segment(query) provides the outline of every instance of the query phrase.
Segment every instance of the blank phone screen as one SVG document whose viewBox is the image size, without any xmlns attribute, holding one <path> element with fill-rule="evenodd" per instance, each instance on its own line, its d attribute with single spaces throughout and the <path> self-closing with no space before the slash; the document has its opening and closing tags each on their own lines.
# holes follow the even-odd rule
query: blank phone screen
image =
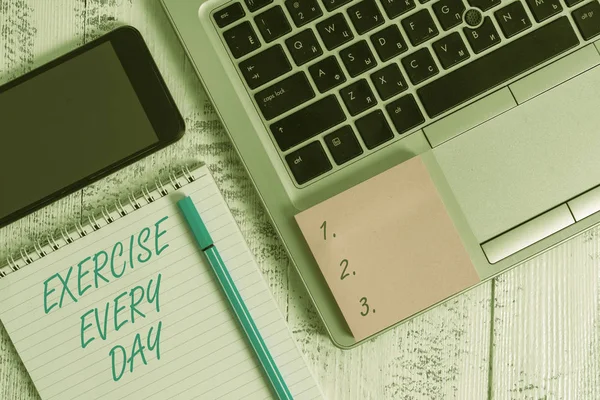
<svg viewBox="0 0 600 400">
<path fill-rule="evenodd" d="M 158 138 L 115 51 L 109 41 L 66 61 L 7 90 L 0 92 L 0 220 L 14 212 L 38 201 L 104 169 L 158 142 Z"/>
</svg>

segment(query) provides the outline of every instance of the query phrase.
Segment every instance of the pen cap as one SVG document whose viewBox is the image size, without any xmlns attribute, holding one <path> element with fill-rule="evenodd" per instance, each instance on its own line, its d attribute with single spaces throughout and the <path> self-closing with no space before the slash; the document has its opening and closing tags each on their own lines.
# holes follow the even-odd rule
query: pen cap
<svg viewBox="0 0 600 400">
<path fill-rule="evenodd" d="M 213 241 L 193 202 L 189 196 L 186 197 L 178 201 L 178 205 L 183 214 L 185 219 L 192 231 L 196 240 L 203 251 L 204 250 L 213 245 Z"/>
</svg>

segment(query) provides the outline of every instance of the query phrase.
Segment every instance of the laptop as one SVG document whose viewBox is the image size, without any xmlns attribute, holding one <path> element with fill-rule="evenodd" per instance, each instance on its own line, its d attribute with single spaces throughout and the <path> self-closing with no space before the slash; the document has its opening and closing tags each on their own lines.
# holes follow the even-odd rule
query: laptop
<svg viewBox="0 0 600 400">
<path fill-rule="evenodd" d="M 432 153 L 443 183 L 436 186 L 482 281 L 488 279 L 600 223 L 600 59 L 600 2 L 590 0 L 162 0 L 163 6 L 223 122 L 335 345 L 348 349 L 358 344 L 350 332 L 294 219 L 296 214 L 415 156 Z"/>
</svg>

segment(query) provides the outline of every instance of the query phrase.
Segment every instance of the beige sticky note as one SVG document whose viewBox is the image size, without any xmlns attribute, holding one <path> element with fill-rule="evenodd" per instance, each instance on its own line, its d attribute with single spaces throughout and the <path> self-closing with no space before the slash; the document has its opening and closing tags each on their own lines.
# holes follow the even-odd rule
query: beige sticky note
<svg viewBox="0 0 600 400">
<path fill-rule="evenodd" d="M 417 156 L 297 215 L 296 220 L 356 340 L 360 340 L 384 329 L 462 290 L 479 282 L 479 278 L 422 160 Z"/>
</svg>

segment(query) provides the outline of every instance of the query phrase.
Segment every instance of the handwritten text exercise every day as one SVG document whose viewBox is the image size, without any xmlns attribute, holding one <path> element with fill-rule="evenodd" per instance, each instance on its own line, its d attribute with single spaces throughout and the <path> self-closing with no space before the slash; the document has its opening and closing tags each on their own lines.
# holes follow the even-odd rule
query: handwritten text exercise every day
<svg viewBox="0 0 600 400">
<path fill-rule="evenodd" d="M 127 271 L 137 268 L 162 254 L 170 246 L 166 242 L 167 230 L 160 226 L 169 218 L 165 216 L 150 227 L 146 227 L 136 234 L 131 234 L 127 248 L 120 240 L 107 251 L 101 250 L 85 258 L 62 274 L 56 273 L 43 282 L 43 305 L 45 314 L 61 309 L 66 304 L 79 301 L 83 296 L 126 275 Z M 117 295 L 113 300 L 85 312 L 80 318 L 80 345 L 82 349 L 93 348 L 95 340 L 105 341 L 110 335 L 110 330 L 117 332 L 128 324 L 134 324 L 147 316 L 141 309 L 151 306 L 158 314 L 160 310 L 160 296 L 161 274 L 159 273 L 145 283 L 139 283 L 134 287 Z M 160 360 L 160 339 L 162 320 L 155 326 L 151 326 L 144 338 L 140 333 L 136 333 L 133 339 L 131 349 L 120 344 L 115 345 L 108 353 L 111 365 L 112 377 L 115 382 L 120 380 L 128 369 L 131 374 L 137 361 L 147 365 L 146 352 L 154 352 L 157 360 Z M 109 323 L 109 315 L 114 316 Z"/>
</svg>

